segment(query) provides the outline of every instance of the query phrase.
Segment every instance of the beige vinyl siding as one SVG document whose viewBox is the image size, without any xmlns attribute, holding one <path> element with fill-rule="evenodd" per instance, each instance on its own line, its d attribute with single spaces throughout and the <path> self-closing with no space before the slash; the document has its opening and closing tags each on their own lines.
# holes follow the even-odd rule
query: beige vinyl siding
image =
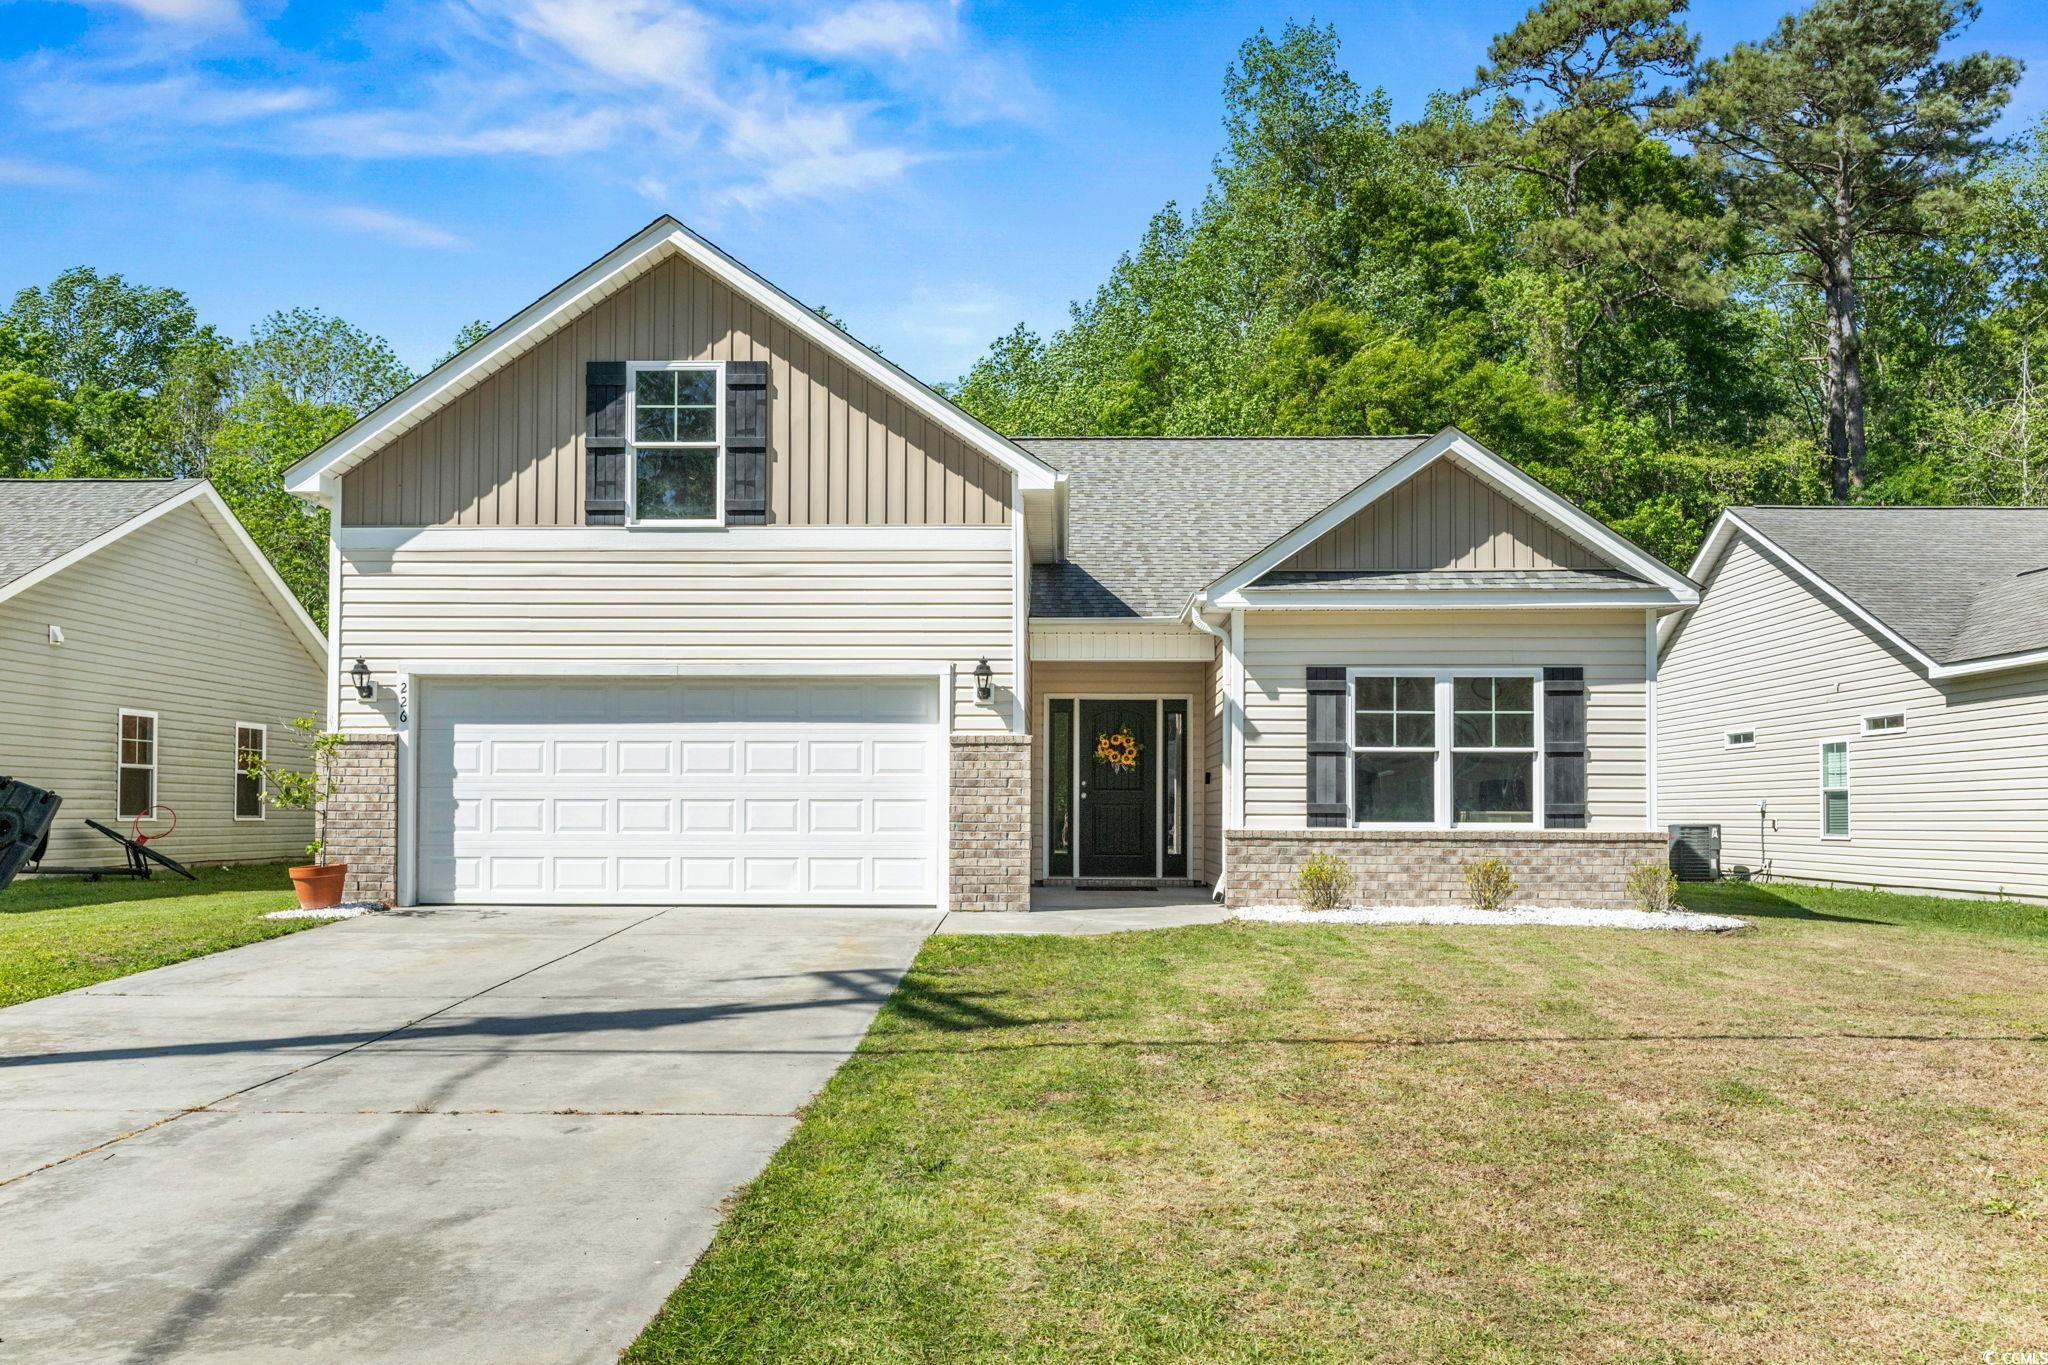
<svg viewBox="0 0 2048 1365">
<path fill-rule="evenodd" d="M 1193 875 L 1206 866 L 1209 831 L 1214 821 L 1209 809 L 1212 793 L 1220 800 L 1221 786 L 1202 784 L 1204 755 L 1211 752 L 1214 731 L 1207 711 L 1208 666 L 1200 663 L 1124 662 L 1038 662 L 1033 665 L 1030 679 L 1034 696 L 1032 767 L 1033 792 L 1032 877 L 1043 877 L 1045 869 L 1048 777 L 1047 728 L 1043 722 L 1049 697 L 1186 697 L 1189 705 L 1189 866 Z"/>
<path fill-rule="evenodd" d="M 1593 829 L 1642 829 L 1646 823 L 1644 694 L 1647 628 L 1644 611 L 1632 610 L 1501 609 L 1484 611 L 1247 612 L 1244 619 L 1247 747 L 1245 789 L 1248 828 L 1305 828 L 1306 670 L 1309 666 L 1449 668 L 1580 666 L 1586 670 L 1588 722 L 1588 824 Z"/>
<path fill-rule="evenodd" d="M 343 523 L 350 526 L 558 526 L 581 524 L 584 480 L 585 366 L 588 361 L 760 360 L 770 363 L 770 524 L 792 525 L 899 524 L 997 525 L 1009 518 L 1010 473 L 694 265 L 673 256 L 650 270 L 418 425 L 343 478 Z"/>
<path fill-rule="evenodd" d="M 1964 893 L 2048 897 L 2048 668 L 1938 682 L 1742 537 L 1735 539 L 1706 585 L 1704 600 L 1672 642 L 1659 672 L 1659 796 L 1665 821 L 1723 825 L 1723 868 L 1757 868 L 1764 860 L 1757 803 L 1768 800 L 1770 872 L 1779 877 Z M 1851 837 L 1843 841 L 1820 838 L 1820 744 L 1837 738 L 1849 741 Z M 1861 734 L 1863 715 L 1905 714 L 1905 730 Z M 1730 751 L 1724 737 L 1736 729 L 1755 732 L 1755 748 Z"/>
<path fill-rule="evenodd" d="M 1518 505 L 1447 458 L 1440 458 L 1281 564 L 1277 571 L 1421 572 L 1434 570 L 1603 569 L 1613 566 L 1545 519 Z"/>
<path fill-rule="evenodd" d="M 197 508 L 188 505 L 164 515 L 0 605 L 0 772 L 63 796 L 49 848 L 52 863 L 113 864 L 122 859 L 118 846 L 82 826 L 85 817 L 127 831 L 116 804 L 118 712 L 124 708 L 157 713 L 157 801 L 177 812 L 177 829 L 161 846 L 166 855 L 192 863 L 297 859 L 312 836 L 311 814 L 270 810 L 262 821 L 234 820 L 236 723 L 266 724 L 272 759 L 303 765 L 304 753 L 292 743 L 291 717 L 321 712 L 325 661 L 317 660 Z M 64 644 L 49 644 L 51 625 L 62 627 Z"/>
<path fill-rule="evenodd" d="M 1030 631 L 1032 659 L 1054 661 L 1208 661 L 1216 655 L 1216 639 L 1187 626 L 1172 622 L 1144 622 L 1106 626 L 1101 624 L 1063 625 L 1057 622 L 1033 621 Z"/>
<path fill-rule="evenodd" d="M 953 664 L 956 730 L 1004 730 L 1014 674 L 1012 541 L 1008 532 L 991 528 L 985 548 L 917 548 L 913 532 L 873 550 L 722 550 L 652 542 L 647 549 L 345 550 L 342 554 L 340 655 L 366 658 L 383 686 L 374 703 L 360 703 L 351 688 L 339 687 L 343 729 L 387 729 L 397 712 L 390 689 L 401 672 L 418 663 L 508 666 L 713 665 L 742 677 L 753 664 L 839 665 L 855 676 L 863 665 Z M 995 697 L 988 706 L 974 701 L 972 670 L 985 655 L 995 672 Z"/>
</svg>

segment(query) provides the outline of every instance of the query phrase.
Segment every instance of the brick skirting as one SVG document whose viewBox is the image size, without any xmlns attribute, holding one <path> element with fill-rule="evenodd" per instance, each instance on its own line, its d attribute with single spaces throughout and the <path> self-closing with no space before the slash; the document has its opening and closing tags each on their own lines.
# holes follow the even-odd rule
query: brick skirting
<svg viewBox="0 0 2048 1365">
<path fill-rule="evenodd" d="M 952 736 L 949 778 L 949 882 L 947 908 L 957 911 L 1021 911 L 1030 909 L 1031 796 L 1031 742 L 1028 736 L 1005 734 L 957 734 Z"/>
<path fill-rule="evenodd" d="M 326 860 L 348 864 L 344 895 L 347 900 L 389 903 L 395 899 L 398 773 L 395 735 L 347 735 L 335 758 L 335 791 L 326 804 Z"/>
<path fill-rule="evenodd" d="M 1354 896 L 1361 905 L 1464 904 L 1466 897 L 1464 866 L 1472 860 L 1490 856 L 1505 860 L 1519 885 L 1511 904 L 1626 908 L 1630 905 L 1623 886 L 1628 870 L 1643 862 L 1665 863 L 1667 839 L 1660 831 L 1531 831 L 1427 830 L 1408 832 L 1326 829 L 1318 830 L 1234 830 L 1226 832 L 1226 904 L 1232 908 L 1296 903 L 1295 876 L 1309 854 L 1324 851 L 1347 861 L 1358 880 Z"/>
</svg>

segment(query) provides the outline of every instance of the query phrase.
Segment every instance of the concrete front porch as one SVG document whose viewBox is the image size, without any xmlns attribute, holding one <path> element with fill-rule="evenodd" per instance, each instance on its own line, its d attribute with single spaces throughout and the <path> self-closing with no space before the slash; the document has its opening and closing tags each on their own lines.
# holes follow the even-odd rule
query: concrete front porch
<svg viewBox="0 0 2048 1365">
<path fill-rule="evenodd" d="M 1068 886 L 1033 887 L 1029 912 L 956 912 L 948 915 L 936 932 L 942 934 L 1095 934 L 1222 922 L 1229 912 L 1214 901 L 1207 886 L 1167 885 L 1153 889 L 1080 889 Z"/>
</svg>

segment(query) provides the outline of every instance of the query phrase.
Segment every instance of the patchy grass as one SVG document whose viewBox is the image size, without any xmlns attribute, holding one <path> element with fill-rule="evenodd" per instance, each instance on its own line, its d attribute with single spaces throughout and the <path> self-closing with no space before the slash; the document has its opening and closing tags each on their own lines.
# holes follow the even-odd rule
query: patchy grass
<svg viewBox="0 0 2048 1365">
<path fill-rule="evenodd" d="M 269 921 L 260 917 L 267 912 L 289 908 L 296 903 L 282 864 L 198 870 L 199 881 L 189 882 L 166 873 L 141 882 L 115 878 L 94 883 L 81 878 L 21 879 L 0 894 L 0 1007 L 312 927 L 320 920 Z"/>
<path fill-rule="evenodd" d="M 2048 905 L 2006 900 L 1978 900 L 1820 887 L 1780 882 L 1765 884 L 1726 882 L 1715 884 L 1682 884 L 1679 897 L 1690 909 L 1748 917 L 1927 928 L 1992 937 L 2029 939 L 2048 944 Z"/>
<path fill-rule="evenodd" d="M 944 937 L 929 941 L 900 991 L 628 1356 L 628 1360 L 1622 1360 L 1957 1359 L 2048 1342 L 2048 958 L 2022 911 L 1996 934 L 1965 926 L 1958 902 L 1903 906 L 1774 886 L 1782 910 L 1743 935 L 1230 924 L 1096 938 Z M 1739 908 L 1719 890 L 1698 908 Z"/>
</svg>

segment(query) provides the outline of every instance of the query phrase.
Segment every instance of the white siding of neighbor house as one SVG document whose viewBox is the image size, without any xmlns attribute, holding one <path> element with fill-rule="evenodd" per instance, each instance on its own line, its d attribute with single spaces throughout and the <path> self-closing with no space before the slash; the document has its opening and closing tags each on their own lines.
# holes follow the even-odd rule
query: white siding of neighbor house
<svg viewBox="0 0 2048 1365">
<path fill-rule="evenodd" d="M 389 729 L 397 714 L 393 688 L 400 674 L 420 665 L 476 665 L 492 669 L 683 665 L 728 669 L 733 677 L 761 665 L 798 665 L 859 675 L 863 665 L 948 664 L 955 669 L 954 729 L 994 732 L 1008 727 L 1015 669 L 1013 535 L 1008 528 L 924 532 L 905 527 L 864 549 L 722 549 L 653 534 L 642 548 L 522 548 L 344 549 L 340 559 L 338 651 L 343 668 L 361 655 L 380 683 L 378 697 L 364 704 L 348 686 L 338 687 L 340 728 L 357 732 Z M 986 656 L 995 674 L 992 703 L 975 701 L 972 670 Z M 944 537 L 945 544 L 921 549 L 920 534 Z"/>
<path fill-rule="evenodd" d="M 1642 609 L 1503 609 L 1475 611 L 1246 612 L 1244 622 L 1246 739 L 1245 824 L 1251 828 L 1301 828 L 1306 826 L 1306 670 L 1310 666 L 1448 668 L 1579 666 L 1586 670 L 1588 720 L 1588 828 L 1643 829 L 1646 823 L 1645 719 L 1646 623 Z"/>
<path fill-rule="evenodd" d="M 1660 810 L 1667 823 L 1719 823 L 1723 828 L 1723 868 L 1757 868 L 1765 859 L 1776 877 L 1948 892 L 2048 897 L 2048 669 L 2019 670 L 1939 683 L 1744 538 L 1735 539 L 1706 586 L 1705 598 L 1668 647 L 1658 681 Z M 1844 841 L 1820 838 L 1820 745 L 1837 738 L 1849 741 L 1851 836 Z M 1864 715 L 1904 712 L 1905 730 L 1864 735 Z M 1729 751 L 1726 734 L 1753 730 L 1755 748 Z M 1768 801 L 1770 829 L 1759 831 L 1758 801 Z"/>
<path fill-rule="evenodd" d="M 177 830 L 160 846 L 169 857 L 192 863 L 296 859 L 312 836 L 311 814 L 270 810 L 262 821 L 234 820 L 236 723 L 266 724 L 271 759 L 301 765 L 306 757 L 292 741 L 289 719 L 322 711 L 324 668 L 195 505 L 168 512 L 0 605 L 0 772 L 63 796 L 48 851 L 51 863 L 116 864 L 121 849 L 81 824 L 88 817 L 126 832 L 116 804 L 118 714 L 123 708 L 157 713 L 158 766 L 156 800 L 177 812 Z M 50 644 L 50 626 L 62 628 L 64 644 Z"/>
<path fill-rule="evenodd" d="M 1208 830 L 1215 826 L 1212 807 L 1220 803 L 1221 784 L 1203 785 L 1205 755 L 1213 752 L 1214 730 L 1207 712 L 1207 666 L 1199 663 L 1124 662 L 1092 663 L 1035 663 L 1030 677 L 1034 694 L 1032 768 L 1032 876 L 1045 875 L 1049 775 L 1045 713 L 1049 697 L 1186 697 L 1189 708 L 1189 875 L 1198 877 L 1208 855 Z"/>
</svg>

